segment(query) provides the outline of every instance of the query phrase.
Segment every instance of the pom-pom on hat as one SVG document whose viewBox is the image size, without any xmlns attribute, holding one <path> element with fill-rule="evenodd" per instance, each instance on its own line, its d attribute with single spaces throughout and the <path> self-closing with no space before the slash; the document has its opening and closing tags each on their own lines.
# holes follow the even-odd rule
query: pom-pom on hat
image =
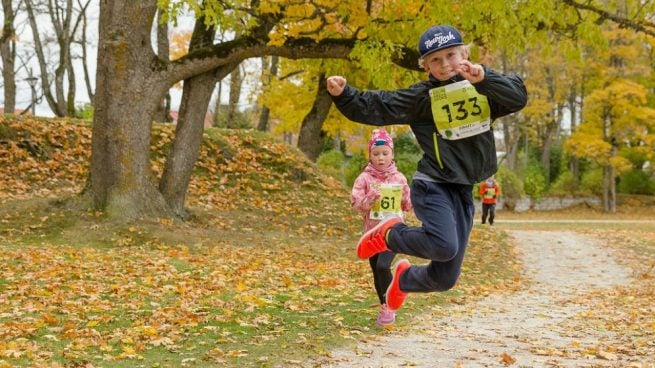
<svg viewBox="0 0 655 368">
<path fill-rule="evenodd" d="M 429 54 L 440 50 L 464 44 L 461 35 L 454 27 L 447 25 L 432 26 L 422 34 L 419 41 L 419 45 L 418 45 L 420 57 L 423 58 Z"/>
<path fill-rule="evenodd" d="M 368 144 L 369 156 L 373 147 L 380 146 L 385 146 L 383 145 L 389 146 L 393 151 L 393 141 L 391 137 L 387 131 L 383 129 L 376 129 L 372 131 L 372 136 Z"/>
</svg>

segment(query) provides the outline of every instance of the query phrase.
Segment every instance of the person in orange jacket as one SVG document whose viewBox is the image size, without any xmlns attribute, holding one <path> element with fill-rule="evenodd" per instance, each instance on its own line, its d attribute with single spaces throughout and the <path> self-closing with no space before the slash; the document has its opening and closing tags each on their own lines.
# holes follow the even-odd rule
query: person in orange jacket
<svg viewBox="0 0 655 368">
<path fill-rule="evenodd" d="M 496 202 L 500 195 L 500 189 L 493 176 L 488 178 L 485 182 L 481 184 L 479 193 L 482 198 L 482 224 L 486 223 L 487 216 L 488 216 L 490 225 L 493 225 L 494 220 L 495 216 L 495 210 Z"/>
</svg>

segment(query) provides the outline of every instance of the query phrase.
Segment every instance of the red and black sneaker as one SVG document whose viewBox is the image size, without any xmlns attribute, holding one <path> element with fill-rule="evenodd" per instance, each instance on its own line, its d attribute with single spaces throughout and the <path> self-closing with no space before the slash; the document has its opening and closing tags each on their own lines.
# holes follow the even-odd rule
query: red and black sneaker
<svg viewBox="0 0 655 368">
<path fill-rule="evenodd" d="M 395 271 L 392 281 L 387 290 L 386 295 L 386 303 L 389 309 L 393 310 L 397 310 L 401 308 L 408 294 L 408 293 L 401 291 L 399 284 L 401 275 L 408 269 L 412 266 L 407 259 L 401 259 L 394 265 Z"/>
<path fill-rule="evenodd" d="M 363 234 L 358 243 L 357 248 L 357 255 L 359 258 L 366 259 L 371 257 L 379 253 L 390 250 L 388 249 L 386 241 L 386 235 L 388 230 L 395 224 L 402 222 L 402 219 L 398 217 L 391 217 L 381 222 L 370 230 Z"/>
</svg>

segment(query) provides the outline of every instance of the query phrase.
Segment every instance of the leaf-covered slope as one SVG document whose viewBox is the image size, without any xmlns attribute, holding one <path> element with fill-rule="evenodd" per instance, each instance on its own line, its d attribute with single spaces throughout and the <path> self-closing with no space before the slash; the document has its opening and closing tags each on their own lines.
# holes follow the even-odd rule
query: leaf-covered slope
<svg viewBox="0 0 655 368">
<path fill-rule="evenodd" d="M 266 134 L 252 131 L 208 129 L 205 134 L 203 144 L 189 188 L 187 204 L 193 207 L 224 210 L 256 208 L 281 213 L 291 214 L 306 203 L 322 212 L 335 206 L 342 207 L 347 194 L 346 190 L 339 182 L 318 172 L 313 164 L 296 149 Z M 0 195 L 3 201 L 38 196 L 52 196 L 80 192 L 88 175 L 91 139 L 91 128 L 89 122 L 67 119 L 37 119 L 30 117 L 0 117 Z M 174 125 L 157 125 L 152 133 L 152 160 L 153 170 L 157 175 L 161 174 L 168 148 L 174 135 Z"/>
<path fill-rule="evenodd" d="M 79 121 L 65 120 L 38 120 L 27 117 L 0 117 L 0 195 L 3 201 L 10 199 L 21 199 L 34 196 L 45 196 L 80 191 L 88 172 L 88 160 L 90 151 L 91 133 L 90 126 Z"/>
</svg>

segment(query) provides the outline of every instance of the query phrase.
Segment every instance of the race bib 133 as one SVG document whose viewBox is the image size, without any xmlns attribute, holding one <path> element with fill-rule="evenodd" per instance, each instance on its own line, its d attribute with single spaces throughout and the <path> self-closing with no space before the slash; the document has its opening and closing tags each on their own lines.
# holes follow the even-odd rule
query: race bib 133
<svg viewBox="0 0 655 368">
<path fill-rule="evenodd" d="M 487 97 L 477 92 L 474 86 L 469 81 L 465 80 L 430 90 L 431 103 L 433 118 L 438 131 L 444 139 L 453 140 L 460 139 L 476 135 L 490 130 L 491 123 L 489 103 Z"/>
</svg>

